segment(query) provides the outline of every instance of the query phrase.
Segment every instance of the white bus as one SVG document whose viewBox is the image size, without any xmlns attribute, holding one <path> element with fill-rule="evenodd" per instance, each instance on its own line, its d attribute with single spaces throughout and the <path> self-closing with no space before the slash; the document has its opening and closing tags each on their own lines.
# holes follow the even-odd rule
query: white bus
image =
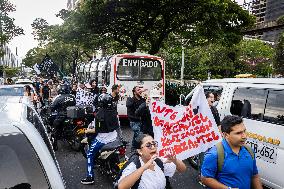
<svg viewBox="0 0 284 189">
<path fill-rule="evenodd" d="M 126 101 L 127 97 L 133 97 L 132 90 L 134 86 L 138 86 L 145 89 L 149 89 L 145 92 L 148 96 L 151 91 L 158 92 L 161 96 L 161 100 L 164 101 L 165 91 L 165 63 L 163 59 L 159 57 L 147 54 L 140 53 L 132 53 L 118 54 L 113 56 L 105 57 L 99 59 L 93 60 L 88 63 L 80 65 L 78 72 L 80 81 L 81 80 L 89 81 L 91 79 L 96 79 L 99 87 L 103 86 L 103 85 L 107 86 L 108 92 L 111 93 L 111 87 L 115 84 L 120 85 L 120 100 L 118 103 L 118 113 L 120 117 L 127 117 L 126 105 Z"/>
</svg>

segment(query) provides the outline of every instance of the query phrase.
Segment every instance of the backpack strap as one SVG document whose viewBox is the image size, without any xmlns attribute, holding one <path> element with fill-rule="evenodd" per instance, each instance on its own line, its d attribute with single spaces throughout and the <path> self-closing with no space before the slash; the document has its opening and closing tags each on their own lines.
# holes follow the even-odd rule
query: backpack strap
<svg viewBox="0 0 284 189">
<path fill-rule="evenodd" d="M 220 142 L 216 144 L 217 152 L 218 159 L 217 160 L 217 173 L 221 172 L 223 167 L 224 161 L 224 148 L 222 142 Z M 250 154 L 253 160 L 255 159 L 255 156 L 253 150 L 249 146 L 245 144 L 244 146 L 245 148 Z"/>
<path fill-rule="evenodd" d="M 223 166 L 224 160 L 224 148 L 222 142 L 220 142 L 216 144 L 217 152 L 217 159 L 218 157 L 217 162 L 217 173 L 220 172 L 221 172 Z"/>
<path fill-rule="evenodd" d="M 160 167 L 163 172 L 164 172 L 164 164 L 160 158 L 156 158 L 155 160 L 156 164 Z M 166 189 L 172 189 L 170 182 L 169 176 L 165 176 L 166 180 Z"/>
<path fill-rule="evenodd" d="M 160 158 L 157 158 L 153 161 L 157 162 L 155 163 L 160 167 L 163 172 L 164 172 L 164 164 Z"/>
<path fill-rule="evenodd" d="M 250 154 L 253 160 L 255 159 L 255 155 L 251 147 L 245 144 L 244 146 L 246 149 Z"/>
<path fill-rule="evenodd" d="M 129 161 L 134 163 L 136 165 L 136 169 L 139 169 L 141 167 L 141 163 L 139 157 L 139 155 L 135 154 L 133 155 L 132 155 L 130 159 L 129 160 Z M 139 177 L 139 178 L 131 188 L 132 189 L 138 189 L 139 183 L 140 185 L 141 177 Z"/>
<path fill-rule="evenodd" d="M 122 175 L 123 171 L 129 164 L 133 162 L 138 170 L 141 166 L 141 163 L 139 159 L 139 155 L 135 153 L 131 155 L 127 161 L 120 170 L 115 180 L 117 180 L 114 183 L 114 189 L 118 189 L 118 182 L 120 178 Z M 131 188 L 132 189 L 137 189 L 140 183 L 141 177 L 140 177 Z"/>
</svg>

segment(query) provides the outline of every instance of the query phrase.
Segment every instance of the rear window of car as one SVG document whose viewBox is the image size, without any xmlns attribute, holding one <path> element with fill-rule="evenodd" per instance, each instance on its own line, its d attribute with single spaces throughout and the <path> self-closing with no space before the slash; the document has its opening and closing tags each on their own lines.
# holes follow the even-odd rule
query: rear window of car
<svg viewBox="0 0 284 189">
<path fill-rule="evenodd" d="M 24 135 L 16 133 L 17 134 L 11 133 L 13 134 L 0 135 L 0 160 L 1 164 L 0 169 L 0 176 L 1 180 L 0 184 L 0 188 L 35 188 L 46 189 L 50 188 L 49 183 L 46 177 L 40 161 L 37 156 L 32 146 Z"/>
<path fill-rule="evenodd" d="M 7 88 L 0 88 L 0 96 L 24 96 L 24 88 L 22 87 L 11 87 Z"/>
</svg>

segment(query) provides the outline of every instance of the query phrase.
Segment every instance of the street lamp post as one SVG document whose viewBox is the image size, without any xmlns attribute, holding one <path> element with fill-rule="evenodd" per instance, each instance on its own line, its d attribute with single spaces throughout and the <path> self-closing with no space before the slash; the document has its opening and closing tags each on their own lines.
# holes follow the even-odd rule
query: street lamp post
<svg viewBox="0 0 284 189">
<path fill-rule="evenodd" d="M 184 83 L 184 48 L 185 50 L 184 43 L 184 39 L 182 39 L 182 57 L 181 72 L 181 76 L 180 81 L 181 79 L 181 84 L 183 87 Z"/>
</svg>

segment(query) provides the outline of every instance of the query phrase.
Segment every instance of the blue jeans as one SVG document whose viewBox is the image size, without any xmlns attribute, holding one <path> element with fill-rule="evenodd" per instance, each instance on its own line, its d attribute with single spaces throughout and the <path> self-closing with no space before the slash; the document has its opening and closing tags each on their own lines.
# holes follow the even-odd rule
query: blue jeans
<svg viewBox="0 0 284 189">
<path fill-rule="evenodd" d="M 136 139 L 138 135 L 139 135 L 141 131 L 142 123 L 140 122 L 130 122 L 130 126 L 132 130 L 134 133 L 132 143 L 132 148 L 134 148 L 136 144 Z"/>
<path fill-rule="evenodd" d="M 87 155 L 87 177 L 94 177 L 94 170 L 93 172 L 94 164 L 94 157 L 105 144 L 100 142 L 95 138 L 92 142 L 89 148 Z"/>
</svg>

